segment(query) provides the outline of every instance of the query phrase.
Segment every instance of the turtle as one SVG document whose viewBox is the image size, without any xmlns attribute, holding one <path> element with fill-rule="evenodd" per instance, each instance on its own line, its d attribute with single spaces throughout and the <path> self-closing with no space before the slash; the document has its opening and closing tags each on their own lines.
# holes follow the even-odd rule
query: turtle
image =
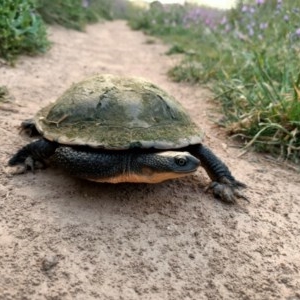
<svg viewBox="0 0 300 300">
<path fill-rule="evenodd" d="M 98 74 L 89 77 L 73 85 L 62 94 L 55 102 L 39 110 L 32 119 L 27 119 L 21 123 L 21 131 L 34 140 L 17 151 L 8 161 L 9 166 L 17 166 L 20 173 L 52 165 L 58 166 L 71 175 L 92 181 L 113 183 L 130 182 L 158 183 L 166 180 L 194 174 L 200 165 L 204 168 L 212 180 L 207 189 L 212 191 L 215 197 L 229 203 L 234 203 L 237 198 L 247 199 L 240 190 L 245 184 L 235 179 L 228 168 L 203 142 L 204 132 L 191 118 L 182 105 L 172 96 L 158 86 L 143 78 L 122 76 L 107 74 Z"/>
</svg>

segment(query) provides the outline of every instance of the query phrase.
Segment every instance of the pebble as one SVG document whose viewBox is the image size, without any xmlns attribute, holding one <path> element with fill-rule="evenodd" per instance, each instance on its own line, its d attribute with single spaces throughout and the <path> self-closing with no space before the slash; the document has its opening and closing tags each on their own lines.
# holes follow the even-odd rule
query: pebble
<svg viewBox="0 0 300 300">
<path fill-rule="evenodd" d="M 57 256 L 55 255 L 48 255 L 50 256 L 46 256 L 43 260 L 42 263 L 42 267 L 40 268 L 44 271 L 47 271 L 51 269 L 56 265 L 58 264 L 58 260 L 59 261 Z"/>
</svg>

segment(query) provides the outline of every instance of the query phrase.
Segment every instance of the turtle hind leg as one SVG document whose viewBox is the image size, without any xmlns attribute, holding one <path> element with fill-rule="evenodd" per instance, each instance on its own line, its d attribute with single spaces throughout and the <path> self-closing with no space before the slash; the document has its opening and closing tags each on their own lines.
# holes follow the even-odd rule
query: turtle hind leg
<svg viewBox="0 0 300 300">
<path fill-rule="evenodd" d="M 231 173 L 229 169 L 212 151 L 203 145 L 201 144 L 197 145 L 190 146 L 190 151 L 192 155 L 196 156 L 200 160 L 202 165 L 208 174 L 212 181 L 210 185 L 207 188 L 207 190 L 212 190 L 213 194 L 225 202 L 230 203 L 234 203 L 237 198 L 247 199 L 239 190 L 240 188 L 244 188 L 247 186 L 245 184 L 235 179 Z"/>
<path fill-rule="evenodd" d="M 36 137 L 40 136 L 40 134 L 37 129 L 35 123 L 33 119 L 27 119 L 23 121 L 20 126 L 20 132 L 25 134 L 26 135 L 30 137 Z"/>
<path fill-rule="evenodd" d="M 27 170 L 30 169 L 33 171 L 38 168 L 43 168 L 46 164 L 46 160 L 52 156 L 58 146 L 56 143 L 48 141 L 44 139 L 41 139 L 28 144 L 23 147 L 19 150 L 12 156 L 8 162 L 8 166 L 16 166 L 20 167 L 13 173 L 23 173 Z"/>
</svg>

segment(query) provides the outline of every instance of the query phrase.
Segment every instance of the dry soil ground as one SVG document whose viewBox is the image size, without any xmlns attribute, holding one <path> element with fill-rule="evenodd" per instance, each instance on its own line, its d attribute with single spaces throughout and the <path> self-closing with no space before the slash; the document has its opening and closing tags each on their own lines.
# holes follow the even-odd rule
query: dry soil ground
<svg viewBox="0 0 300 300">
<path fill-rule="evenodd" d="M 85 33 L 52 27 L 50 31 L 53 47 L 47 54 L 35 58 L 25 57 L 21 58 L 14 69 L 4 65 L 0 69 L 0 85 L 7 85 L 16 100 L 0 110 L 0 136 L 2 169 L 0 175 L 0 299 L 129 299 L 198 299 L 300 299 L 300 174 L 267 161 L 258 155 L 247 154 L 238 159 L 239 151 L 209 119 L 212 104 L 208 101 L 209 95 L 203 88 L 170 82 L 165 72 L 175 62 L 164 54 L 168 48 L 160 43 L 148 44 L 146 36 L 139 32 L 133 32 L 121 21 L 90 26 Z M 226 205 L 216 200 L 203 190 L 209 179 L 202 169 L 193 177 L 154 185 L 140 184 L 96 184 L 68 177 L 59 170 L 50 168 L 39 172 L 13 176 L 6 173 L 5 165 L 9 156 L 27 142 L 18 135 L 17 127 L 22 120 L 30 117 L 41 107 L 52 101 L 74 82 L 94 73 L 107 73 L 142 76 L 149 79 L 177 97 L 191 114 L 193 119 L 209 133 L 206 142 L 228 165 L 238 179 L 248 184 L 247 195 L 251 202 L 240 201 L 235 205 Z"/>
</svg>

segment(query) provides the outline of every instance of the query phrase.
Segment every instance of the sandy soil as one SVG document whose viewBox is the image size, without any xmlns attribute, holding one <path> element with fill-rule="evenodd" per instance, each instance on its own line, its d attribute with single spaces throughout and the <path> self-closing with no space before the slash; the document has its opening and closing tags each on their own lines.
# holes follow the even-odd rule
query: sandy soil
<svg viewBox="0 0 300 300">
<path fill-rule="evenodd" d="M 0 69 L 0 85 L 7 85 L 16 100 L 0 110 L 0 136 L 2 169 L 0 175 L 0 299 L 170 299 L 284 299 L 293 300 L 300 299 L 300 178 L 299 173 L 267 161 L 261 156 L 252 153 L 236 158 L 241 152 L 210 119 L 212 105 L 208 100 L 210 96 L 204 88 L 170 82 L 165 73 L 174 62 L 174 58 L 163 55 L 168 48 L 160 43 L 148 44 L 148 38 L 139 32 L 133 32 L 121 21 L 90 26 L 85 34 L 56 27 L 49 28 L 53 47 L 47 54 L 36 58 L 22 57 L 14 69 L 3 65 Z M 16 176 L 9 176 L 4 169 L 8 157 L 27 142 L 19 136 L 17 127 L 22 120 L 31 117 L 39 108 L 56 99 L 70 84 L 94 73 L 107 73 L 142 76 L 149 79 L 177 97 L 207 134 L 206 142 L 228 165 L 238 179 L 248 184 L 247 195 L 251 202 L 240 201 L 235 205 L 225 205 L 203 191 L 209 180 L 204 170 L 199 170 L 194 177 L 154 185 L 140 184 L 96 184 L 68 177 L 59 170 L 49 168 L 43 171 Z"/>
</svg>

